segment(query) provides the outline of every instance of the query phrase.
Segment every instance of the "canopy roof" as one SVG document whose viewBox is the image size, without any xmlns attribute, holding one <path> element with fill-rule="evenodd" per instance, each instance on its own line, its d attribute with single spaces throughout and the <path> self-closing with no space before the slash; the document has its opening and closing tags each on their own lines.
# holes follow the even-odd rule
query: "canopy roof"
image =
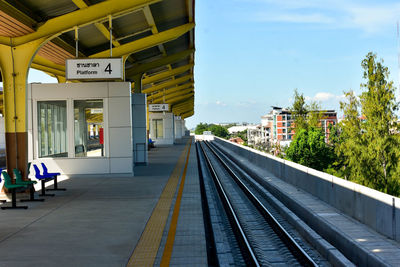
<svg viewBox="0 0 400 267">
<path fill-rule="evenodd" d="M 10 37 L 19 37 L 12 39 L 22 44 L 51 33 L 54 37 L 47 41 L 37 52 L 32 62 L 31 67 L 45 72 L 63 81 L 65 76 L 65 60 L 76 56 L 76 36 L 78 40 L 78 54 L 79 58 L 94 57 L 110 57 L 110 25 L 112 30 L 112 51 L 113 57 L 123 57 L 125 61 L 125 81 L 133 81 L 138 75 L 142 75 L 142 92 L 148 93 L 148 103 L 169 103 L 174 114 L 185 118 L 194 115 L 194 79 L 193 75 L 194 61 L 194 0 L 110 0 L 106 1 L 100 0 L 0 0 L 0 43 L 9 44 Z M 91 22 L 81 23 L 82 18 L 93 17 Z M 118 11 L 112 7 L 125 5 L 128 7 Z M 62 23 L 67 30 L 59 31 L 57 26 Z"/>
</svg>

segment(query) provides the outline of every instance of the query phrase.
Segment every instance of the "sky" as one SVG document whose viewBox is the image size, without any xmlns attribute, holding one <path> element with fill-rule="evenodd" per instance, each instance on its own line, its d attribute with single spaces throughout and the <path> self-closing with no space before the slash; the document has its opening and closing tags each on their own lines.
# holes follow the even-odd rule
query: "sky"
<svg viewBox="0 0 400 267">
<path fill-rule="evenodd" d="M 343 91 L 355 90 L 356 94 L 361 94 L 362 73 L 361 61 L 371 51 L 377 54 L 378 59 L 383 59 L 391 74 L 390 78 L 398 88 L 399 81 L 397 23 L 400 18 L 400 2 L 384 0 L 222 0 L 197 0 L 195 8 L 195 48 L 195 115 L 187 119 L 186 125 L 189 129 L 194 128 L 199 122 L 212 123 L 260 123 L 261 117 L 269 112 L 272 106 L 291 107 L 294 88 L 304 95 L 308 101 L 317 101 L 323 109 L 336 109 L 340 117 L 339 101 L 343 101 Z M 31 69 L 29 73 L 28 82 L 57 82 L 57 80 L 39 71 Z"/>
<path fill-rule="evenodd" d="M 317 101 L 323 109 L 336 109 L 340 115 L 339 105 L 345 91 L 353 90 L 357 95 L 361 93 L 360 85 L 363 81 L 361 62 L 369 52 L 374 52 L 390 70 L 390 78 L 397 88 L 399 81 L 397 23 L 400 18 L 400 1 L 337 0 L 202 0 L 196 1 L 195 56 L 195 115 L 187 119 L 187 127 L 192 128 L 201 122 L 212 123 L 243 122 L 260 123 L 261 116 L 267 114 L 272 106 L 291 107 L 294 88 L 304 95 L 308 101 Z"/>
</svg>

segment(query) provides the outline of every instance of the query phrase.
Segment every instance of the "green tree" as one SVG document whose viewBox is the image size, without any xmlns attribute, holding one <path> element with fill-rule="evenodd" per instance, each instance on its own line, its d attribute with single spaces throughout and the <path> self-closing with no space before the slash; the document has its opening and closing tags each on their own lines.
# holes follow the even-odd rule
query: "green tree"
<svg viewBox="0 0 400 267">
<path fill-rule="evenodd" d="M 344 165 L 340 168 L 350 180 L 356 181 L 362 184 L 387 193 L 396 195 L 400 195 L 399 171 L 400 167 L 398 163 L 400 159 L 399 141 L 396 111 L 398 106 L 395 100 L 393 82 L 388 81 L 389 72 L 387 67 L 383 66 L 383 60 L 377 61 L 376 55 L 372 53 L 368 53 L 361 65 L 364 70 L 363 78 L 367 81 L 360 86 L 363 91 L 358 100 L 353 93 L 346 93 L 348 103 L 341 103 L 341 107 L 344 113 L 345 118 L 340 125 L 341 131 L 341 139 L 335 148 L 337 157 L 344 157 Z M 360 105 L 363 118 L 361 121 L 358 112 Z"/>
<path fill-rule="evenodd" d="M 195 129 L 195 134 L 199 135 L 203 134 L 203 131 L 208 131 L 209 127 L 209 125 L 205 123 L 201 123 L 197 125 Z"/>
<path fill-rule="evenodd" d="M 246 143 L 248 142 L 247 135 L 247 130 L 242 130 L 244 131 L 235 132 L 237 133 L 232 133 L 230 137 L 239 137 Z"/>
<path fill-rule="evenodd" d="M 307 129 L 311 127 L 317 128 L 320 127 L 320 121 L 323 117 L 323 112 L 320 107 L 317 103 L 313 101 L 308 104 L 306 102 L 304 95 L 299 93 L 297 89 L 295 89 L 294 94 L 294 101 L 292 107 L 289 108 L 294 119 L 294 128 L 295 133 L 302 129 Z"/>
<path fill-rule="evenodd" d="M 307 109 L 304 95 L 298 93 L 297 89 L 295 89 L 294 94 L 294 101 L 292 107 L 288 109 L 291 111 L 292 115 L 294 118 L 294 122 L 295 126 L 294 129 L 295 131 L 301 129 L 307 129 L 308 127 L 306 118 L 307 116 Z"/>
<path fill-rule="evenodd" d="M 219 137 L 224 138 L 226 139 L 229 135 L 229 134 L 228 130 L 224 127 L 220 125 L 216 125 L 212 124 L 209 128 L 209 129 L 214 135 Z"/>
<path fill-rule="evenodd" d="M 344 115 L 344 120 L 341 121 L 330 138 L 331 144 L 334 147 L 336 155 L 336 162 L 333 164 L 336 170 L 336 173 L 331 173 L 341 177 L 354 180 L 357 177 L 361 177 L 362 173 L 361 169 L 364 163 L 361 157 L 362 153 L 362 149 L 365 145 L 362 139 L 362 122 L 360 119 L 359 108 L 360 104 L 354 92 L 346 92 L 345 95 L 347 101 L 339 103 Z"/>
<path fill-rule="evenodd" d="M 306 103 L 304 95 L 298 93 L 297 89 L 294 90 L 294 101 L 292 107 L 289 109 L 294 117 L 294 126 L 295 136 L 289 147 L 285 152 L 288 159 L 301 164 L 321 171 L 328 168 L 334 160 L 333 148 L 325 143 L 325 136 L 320 127 L 320 122 L 323 116 L 323 111 L 321 111 L 320 107 L 316 102 Z"/>
<path fill-rule="evenodd" d="M 290 146 L 286 151 L 286 156 L 288 159 L 300 164 L 316 169 L 321 171 L 328 167 L 332 161 L 334 154 L 333 150 L 325 143 L 325 136 L 320 129 L 311 127 L 308 129 L 301 129 L 297 132 L 295 137 Z"/>
<path fill-rule="evenodd" d="M 306 124 L 307 122 L 307 127 L 319 128 L 321 127 L 320 123 L 324 116 L 324 111 L 323 111 L 318 103 L 313 101 L 314 102 L 309 102 L 311 103 L 306 106 L 307 112 L 307 117 Z"/>
</svg>

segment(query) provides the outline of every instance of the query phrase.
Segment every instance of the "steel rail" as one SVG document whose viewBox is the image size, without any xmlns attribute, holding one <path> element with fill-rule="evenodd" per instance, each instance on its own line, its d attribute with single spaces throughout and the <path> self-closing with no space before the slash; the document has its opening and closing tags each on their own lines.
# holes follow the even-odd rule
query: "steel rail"
<svg viewBox="0 0 400 267">
<path fill-rule="evenodd" d="M 306 266 L 318 266 L 314 261 L 292 237 L 267 209 L 262 203 L 251 191 L 236 174 L 218 154 L 214 148 L 212 148 L 209 142 L 204 142 L 210 150 L 218 159 L 227 172 L 231 175 L 234 180 L 239 186 L 259 211 L 275 232 L 280 238 L 287 246 L 292 253 L 299 261 L 301 263 Z"/>
<path fill-rule="evenodd" d="M 245 234 L 237 216 L 226 193 L 222 186 L 222 185 L 214 168 L 212 165 L 210 160 L 201 143 L 200 145 L 201 151 L 202 151 L 213 180 L 228 216 L 230 224 L 236 235 L 236 238 L 239 244 L 239 247 L 245 260 L 246 260 L 246 265 L 251 266 L 261 266 Z"/>
<path fill-rule="evenodd" d="M 204 175 L 202 168 L 202 164 L 203 162 L 200 153 L 201 148 L 199 147 L 200 143 L 196 141 L 196 149 L 198 168 L 200 184 L 200 189 L 202 206 L 204 218 L 204 225 L 206 237 L 207 256 L 207 260 L 208 266 L 220 266 L 217 254 L 216 243 L 214 237 L 214 232 L 212 226 L 210 211 L 208 203 L 206 190 L 205 186 Z"/>
</svg>

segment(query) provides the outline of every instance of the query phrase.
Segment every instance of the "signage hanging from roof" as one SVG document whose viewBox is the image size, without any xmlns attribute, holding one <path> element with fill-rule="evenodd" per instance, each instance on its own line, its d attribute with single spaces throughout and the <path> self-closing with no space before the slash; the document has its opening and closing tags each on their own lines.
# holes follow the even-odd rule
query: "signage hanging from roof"
<svg viewBox="0 0 400 267">
<path fill-rule="evenodd" d="M 150 112 L 154 112 L 169 111 L 169 104 L 149 104 L 149 110 Z"/>
<path fill-rule="evenodd" d="M 123 65 L 122 58 L 101 58 L 95 59 L 95 58 L 88 59 L 66 59 L 66 80 L 80 80 L 103 79 L 123 79 Z"/>
</svg>

